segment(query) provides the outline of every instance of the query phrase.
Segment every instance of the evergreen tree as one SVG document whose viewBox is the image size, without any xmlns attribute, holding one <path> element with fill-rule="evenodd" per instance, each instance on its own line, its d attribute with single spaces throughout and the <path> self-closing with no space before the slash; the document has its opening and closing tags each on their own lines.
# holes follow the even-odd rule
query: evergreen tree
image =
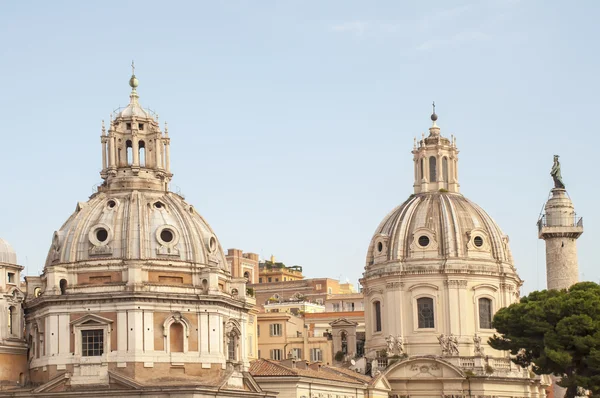
<svg viewBox="0 0 600 398">
<path fill-rule="evenodd" d="M 559 385 L 566 388 L 566 398 L 572 398 L 578 395 L 578 388 L 586 389 L 594 396 L 600 396 L 600 285 L 590 282 L 584 282 L 573 285 L 570 289 L 536 291 L 521 299 L 520 302 L 499 310 L 494 317 L 493 326 L 500 334 L 490 338 L 489 343 L 494 349 L 507 350 L 513 355 L 513 362 L 523 367 L 531 366 L 536 374 L 552 374 L 560 378 Z"/>
</svg>

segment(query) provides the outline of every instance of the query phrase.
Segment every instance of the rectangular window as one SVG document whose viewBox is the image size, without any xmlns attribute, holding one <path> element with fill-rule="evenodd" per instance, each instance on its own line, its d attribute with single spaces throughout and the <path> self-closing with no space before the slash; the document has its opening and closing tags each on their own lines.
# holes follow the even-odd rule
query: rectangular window
<svg viewBox="0 0 600 398">
<path fill-rule="evenodd" d="M 375 321 L 375 332 L 380 332 L 382 329 L 381 308 L 381 304 L 380 301 L 375 301 L 373 305 L 374 305 Z"/>
<path fill-rule="evenodd" d="M 349 309 L 351 312 L 355 311 L 355 303 L 353 302 L 351 303 L 350 303 L 349 307 L 350 307 Z"/>
<path fill-rule="evenodd" d="M 321 284 L 316 284 L 316 290 L 321 290 Z"/>
<path fill-rule="evenodd" d="M 485 298 L 481 298 L 478 300 L 479 304 L 479 320 L 481 329 L 492 329 L 492 303 L 490 299 Z"/>
<path fill-rule="evenodd" d="M 15 274 L 13 273 L 8 273 L 8 283 L 15 283 Z"/>
<path fill-rule="evenodd" d="M 131 130 L 131 123 L 126 123 L 126 128 L 127 130 Z"/>
<path fill-rule="evenodd" d="M 340 304 L 338 303 L 334 303 L 333 306 L 333 311 L 335 312 L 339 312 L 340 308 Z"/>
<path fill-rule="evenodd" d="M 270 351 L 270 359 L 280 361 L 282 358 L 282 350 L 280 349 L 273 349 L 271 350 Z"/>
<path fill-rule="evenodd" d="M 272 282 L 272 278 L 270 276 L 268 279 L 268 282 Z"/>
<path fill-rule="evenodd" d="M 138 125 L 138 129 L 140 130 L 144 130 L 144 124 L 140 123 Z"/>
<path fill-rule="evenodd" d="M 418 322 L 418 328 L 434 328 L 434 299 L 427 297 L 423 297 L 418 299 L 417 300 Z"/>
<path fill-rule="evenodd" d="M 257 337 L 260 337 L 260 325 L 257 325 Z"/>
<path fill-rule="evenodd" d="M 84 330 L 81 332 L 82 336 L 82 356 L 101 356 L 104 352 L 103 340 L 104 338 L 104 332 L 101 328 L 96 330 Z"/>
<path fill-rule="evenodd" d="M 322 361 L 322 352 L 320 348 L 311 348 L 310 351 L 310 361 L 313 362 L 317 362 Z"/>
<path fill-rule="evenodd" d="M 259 278 L 259 283 L 262 283 L 262 278 Z"/>
<path fill-rule="evenodd" d="M 270 327 L 270 336 L 281 336 L 282 334 L 282 324 L 271 324 Z"/>
<path fill-rule="evenodd" d="M 253 356 L 253 337 L 254 336 L 250 335 L 248 337 L 248 356 Z"/>
<path fill-rule="evenodd" d="M 260 360 L 261 356 L 261 352 L 262 351 L 258 350 L 258 355 L 257 356 Z"/>
</svg>

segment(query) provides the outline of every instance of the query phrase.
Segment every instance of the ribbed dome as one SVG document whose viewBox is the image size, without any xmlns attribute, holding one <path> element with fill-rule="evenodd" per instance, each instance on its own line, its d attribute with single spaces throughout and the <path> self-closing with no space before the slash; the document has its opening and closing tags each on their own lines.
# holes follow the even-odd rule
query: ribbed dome
<svg viewBox="0 0 600 398">
<path fill-rule="evenodd" d="M 54 235 L 52 246 L 47 257 L 46 266 L 69 263 L 116 260 L 144 260 L 157 259 L 171 262 L 182 261 L 198 265 L 217 266 L 225 270 L 229 270 L 221 247 L 211 228 L 195 210 L 178 195 L 170 192 L 152 191 L 109 191 L 96 194 L 87 202 L 78 204 L 76 211 Z"/>
<path fill-rule="evenodd" d="M 512 266 L 512 258 L 508 243 L 508 237 L 504 235 L 496 223 L 483 209 L 460 194 L 437 192 L 412 195 L 409 199 L 399 206 L 386 216 L 377 229 L 369 247 L 367 258 L 367 267 L 380 263 L 428 259 L 438 259 L 443 260 L 455 258 L 461 259 L 470 258 L 497 263 L 506 263 Z"/>
<path fill-rule="evenodd" d="M 16 266 L 17 262 L 17 258 L 16 253 L 12 247 L 9 243 L 0 238 L 0 263 L 15 264 Z"/>
</svg>

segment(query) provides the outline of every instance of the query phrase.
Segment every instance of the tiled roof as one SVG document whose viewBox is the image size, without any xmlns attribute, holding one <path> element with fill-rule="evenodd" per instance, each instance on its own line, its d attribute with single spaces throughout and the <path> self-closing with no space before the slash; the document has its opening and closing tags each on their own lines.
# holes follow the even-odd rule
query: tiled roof
<svg viewBox="0 0 600 398">
<path fill-rule="evenodd" d="M 366 376 L 366 379 L 352 377 L 343 372 L 339 372 L 335 371 L 335 368 L 323 365 L 320 370 L 289 368 L 276 361 L 264 359 L 259 359 L 251 363 L 250 374 L 254 377 L 286 377 L 284 376 L 308 377 L 316 379 L 331 380 L 361 385 L 369 383 L 371 378 Z"/>
</svg>

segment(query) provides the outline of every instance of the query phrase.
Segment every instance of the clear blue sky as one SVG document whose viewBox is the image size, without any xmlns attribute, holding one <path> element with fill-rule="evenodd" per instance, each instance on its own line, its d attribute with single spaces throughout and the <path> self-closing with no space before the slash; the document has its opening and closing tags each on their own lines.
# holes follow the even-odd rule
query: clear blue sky
<svg viewBox="0 0 600 398">
<path fill-rule="evenodd" d="M 463 194 L 485 208 L 508 236 L 525 292 L 545 287 L 544 244 L 537 239 L 536 220 L 553 184 L 549 175 L 553 153 L 561 154 L 564 181 L 580 215 L 584 216 L 585 232 L 578 242 L 582 279 L 599 281 L 600 269 L 593 242 L 599 239 L 600 217 L 593 204 L 597 202 L 597 120 L 600 62 L 597 47 L 599 3 L 594 1 L 380 1 L 101 1 L 5 1 L 0 1 L 0 84 L 1 156 L 0 235 L 14 246 L 29 275 L 41 272 L 52 235 L 101 180 L 100 122 L 115 108 L 128 102 L 130 63 L 135 58 L 142 105 L 155 109 L 170 126 L 174 183 L 210 223 L 225 249 L 232 246 L 303 266 L 307 276 L 347 277 L 355 284 L 362 272 L 371 235 L 383 217 L 412 193 L 412 141 L 429 127 L 430 104 L 435 99 L 443 135 L 455 134 L 460 151 L 459 176 Z"/>
</svg>

